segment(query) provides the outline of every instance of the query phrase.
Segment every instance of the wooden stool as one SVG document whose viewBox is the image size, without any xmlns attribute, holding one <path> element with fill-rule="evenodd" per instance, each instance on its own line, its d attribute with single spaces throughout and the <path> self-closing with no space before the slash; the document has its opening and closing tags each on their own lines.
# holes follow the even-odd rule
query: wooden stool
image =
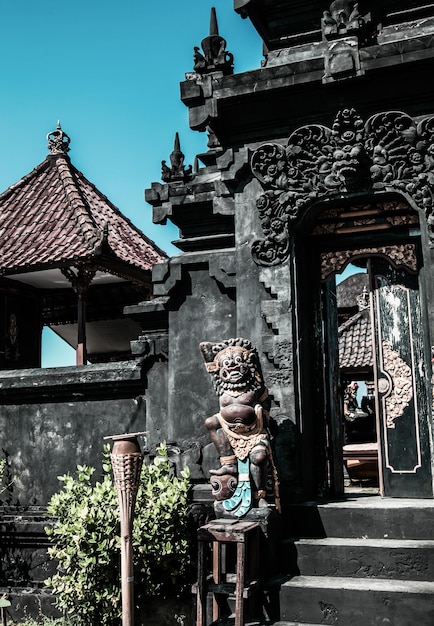
<svg viewBox="0 0 434 626">
<path fill-rule="evenodd" d="M 197 595 L 197 626 L 207 626 L 206 598 L 208 592 L 213 593 L 213 622 L 221 618 L 217 595 L 235 596 L 235 626 L 244 626 L 244 599 L 249 598 L 258 587 L 259 571 L 259 524 L 255 522 L 242 521 L 231 519 L 220 519 L 207 524 L 198 529 L 198 572 Z M 235 544 L 236 549 L 235 570 L 234 574 L 228 573 L 227 544 Z M 212 543 L 212 575 L 209 575 L 209 567 L 207 561 L 207 547 Z"/>
</svg>

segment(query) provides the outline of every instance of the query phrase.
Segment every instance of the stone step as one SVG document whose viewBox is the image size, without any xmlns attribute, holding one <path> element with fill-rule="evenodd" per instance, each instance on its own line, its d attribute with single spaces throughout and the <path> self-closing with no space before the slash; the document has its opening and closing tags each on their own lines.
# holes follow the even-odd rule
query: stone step
<svg viewBox="0 0 434 626">
<path fill-rule="evenodd" d="M 320 624 L 308 624 L 299 622 L 295 622 L 279 621 L 278 622 L 265 620 L 261 620 L 259 621 L 246 621 L 244 626 L 323 626 Z"/>
<path fill-rule="evenodd" d="M 317 624 L 300 622 L 288 621 L 276 621 L 270 620 L 266 618 L 250 621 L 248 617 L 245 622 L 244 626 L 324 626 L 324 624 Z M 233 626 L 235 617 L 233 614 L 228 621 L 233 620 L 228 623 L 221 626 Z"/>
<path fill-rule="evenodd" d="M 284 624 L 293 622 L 303 624 L 335 624 L 345 626 L 376 626 L 380 624 L 394 626 L 408 626 L 413 623 L 422 626 L 431 626 L 434 622 L 434 582 L 388 579 L 370 579 L 339 577 L 311 576 L 298 576 L 282 584 L 280 591 L 280 619 Z"/>
<path fill-rule="evenodd" d="M 389 539 L 401 539 L 434 540 L 434 525 L 432 521 L 434 517 L 434 500 L 402 499 L 382 498 L 378 496 L 360 496 L 326 503 L 310 502 L 292 505 L 285 511 L 287 519 L 286 526 L 289 536 L 300 538 L 349 537 Z"/>
<path fill-rule="evenodd" d="M 434 581 L 434 540 L 377 539 L 361 538 L 336 538 L 332 537 L 323 539 L 302 539 L 295 542 L 296 558 L 296 563 L 299 573 L 305 576 L 331 576 L 413 580 Z"/>
</svg>

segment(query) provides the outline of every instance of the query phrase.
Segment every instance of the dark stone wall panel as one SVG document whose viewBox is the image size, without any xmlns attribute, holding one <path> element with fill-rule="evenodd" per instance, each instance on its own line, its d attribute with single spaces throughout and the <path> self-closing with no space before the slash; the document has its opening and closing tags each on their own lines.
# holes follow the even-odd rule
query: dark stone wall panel
<svg viewBox="0 0 434 626">
<path fill-rule="evenodd" d="M 168 365 L 167 361 L 155 362 L 147 373 L 146 382 L 147 389 L 146 394 L 146 429 L 148 433 L 147 438 L 148 446 L 152 448 L 160 443 L 167 437 L 166 428 L 168 417 Z"/>
<path fill-rule="evenodd" d="M 200 341 L 216 341 L 236 336 L 236 319 L 235 304 L 229 292 L 224 293 L 221 284 L 210 276 L 208 269 L 202 265 L 186 267 L 182 287 L 183 291 L 187 294 L 180 310 L 169 312 L 169 352 L 170 356 L 169 385 L 169 421 L 166 434 L 169 440 L 175 441 L 183 447 L 198 441 L 204 446 L 210 442 L 204 426 L 204 419 L 219 410 L 209 377 L 205 369 L 199 347 Z"/>
<path fill-rule="evenodd" d="M 24 507 L 31 505 L 44 505 L 61 486 L 56 477 L 67 472 L 74 472 L 77 464 L 85 464 L 100 468 L 104 436 L 126 432 L 144 431 L 146 427 L 144 404 L 140 399 L 129 398 L 125 399 L 108 398 L 93 401 L 14 405 L 1 407 L 0 418 L 0 445 L 8 461 L 8 472 L 14 481 L 8 491 L 3 494 L 3 501 L 9 504 Z"/>
</svg>

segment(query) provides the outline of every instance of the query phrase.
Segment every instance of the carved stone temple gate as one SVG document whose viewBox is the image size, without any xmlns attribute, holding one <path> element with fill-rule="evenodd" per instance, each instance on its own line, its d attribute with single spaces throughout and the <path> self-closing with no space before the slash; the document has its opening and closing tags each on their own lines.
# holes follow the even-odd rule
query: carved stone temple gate
<svg viewBox="0 0 434 626">
<path fill-rule="evenodd" d="M 276 144 L 263 144 L 252 156 L 252 169 L 265 191 L 257 203 L 265 238 L 254 243 L 253 252 L 257 265 L 286 265 L 296 298 L 295 315 L 295 342 L 297 347 L 298 400 L 300 429 L 305 461 L 302 472 L 307 483 L 316 484 L 318 493 L 343 493 L 342 430 L 342 392 L 339 375 L 335 278 L 350 262 L 368 271 L 376 404 L 380 489 L 383 495 L 401 497 L 432 497 L 431 371 L 432 275 L 434 160 L 433 117 L 416 120 L 400 112 L 380 113 L 364 122 L 352 108 L 338 112 L 332 129 L 317 125 L 304 126 L 292 133 L 286 147 Z"/>
</svg>

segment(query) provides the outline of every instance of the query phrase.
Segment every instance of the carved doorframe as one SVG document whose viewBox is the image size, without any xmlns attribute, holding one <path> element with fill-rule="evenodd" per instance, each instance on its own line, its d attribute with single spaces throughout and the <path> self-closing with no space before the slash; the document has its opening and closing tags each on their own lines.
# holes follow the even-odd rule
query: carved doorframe
<svg viewBox="0 0 434 626">
<path fill-rule="evenodd" d="M 332 339 L 327 334 L 333 323 L 327 318 L 330 304 L 324 303 L 321 294 L 328 290 L 327 281 L 350 263 L 364 260 L 369 267 L 377 259 L 386 261 L 395 274 L 412 276 L 413 286 L 411 293 L 404 280 L 386 284 L 384 275 L 368 271 L 372 277 L 371 300 L 371 318 L 374 379 L 376 383 L 376 405 L 379 457 L 380 493 L 392 497 L 432 497 L 432 478 L 430 468 L 430 450 L 427 415 L 430 411 L 427 401 L 430 392 L 427 386 L 427 376 L 422 380 L 417 370 L 428 370 L 429 364 L 420 330 L 423 326 L 423 304 L 419 295 L 419 268 L 423 264 L 420 235 L 415 236 L 418 231 L 418 216 L 408 204 L 397 199 L 385 203 L 377 201 L 351 206 L 342 201 L 331 208 L 315 209 L 316 218 L 308 234 L 303 233 L 299 249 L 315 250 L 317 259 L 312 265 L 310 278 L 298 276 L 294 279 L 301 281 L 320 294 L 312 300 L 314 306 L 326 306 L 326 312 L 322 316 L 311 314 L 316 323 L 309 330 L 316 347 L 310 350 L 307 360 L 316 365 L 319 379 L 322 359 L 324 364 L 324 381 L 315 389 L 326 398 L 306 407 L 314 415 L 323 412 L 325 420 L 323 439 L 328 455 L 329 495 L 338 496 L 343 494 L 342 471 L 342 455 L 338 452 L 342 444 L 342 437 L 339 432 L 343 417 L 338 411 L 342 389 L 338 389 L 333 363 Z M 383 290 L 389 288 L 389 300 L 400 301 L 402 341 L 393 347 L 381 336 L 392 335 L 397 329 L 390 329 L 389 319 L 380 316 L 380 303 L 384 310 L 377 283 L 383 279 Z M 319 494 L 326 494 L 324 471 L 325 465 L 316 441 L 312 449 L 319 465 Z M 356 226 L 352 214 L 359 218 L 361 211 L 376 213 L 376 227 L 372 220 L 362 220 Z M 392 455 L 398 458 L 397 450 L 401 451 L 400 467 L 394 467 L 390 460 Z M 411 456 L 418 456 L 418 462 L 407 468 L 407 459 Z M 384 225 L 390 223 L 390 212 L 394 216 L 392 230 L 383 230 Z M 358 239 L 371 238 L 371 245 L 359 246 Z M 317 416 L 314 437 L 318 438 L 319 420 Z M 303 319 L 310 320 L 305 308 L 300 314 Z M 296 242 L 300 231 L 296 226 L 293 236 Z M 324 351 L 317 358 L 313 354 L 315 349 Z M 306 299 L 298 299 L 300 306 L 306 306 Z M 304 339 L 299 335 L 296 342 L 302 344 Z M 399 352 L 406 352 L 407 341 L 407 354 L 404 358 Z M 314 272 L 319 274 L 315 283 Z M 399 210 L 401 219 L 396 219 Z M 345 245 L 343 249 L 341 236 Z"/>
<path fill-rule="evenodd" d="M 316 123 L 300 127 L 291 134 L 285 147 L 278 143 L 265 143 L 253 152 L 251 158 L 251 170 L 264 189 L 256 201 L 264 237 L 252 243 L 252 256 L 259 266 L 273 266 L 282 264 L 290 255 L 292 234 L 296 225 L 303 221 L 315 203 L 330 204 L 347 197 L 376 197 L 383 194 L 391 194 L 404 199 L 419 212 L 425 227 L 426 240 L 423 244 L 434 248 L 434 115 L 415 120 L 404 112 L 392 111 L 374 114 L 365 123 L 354 109 L 345 109 L 338 112 L 331 128 Z"/>
<path fill-rule="evenodd" d="M 352 242 L 350 246 L 331 244 L 329 251 L 335 253 L 328 260 L 330 274 L 337 270 L 337 263 L 347 264 L 350 258 L 372 256 L 392 257 L 393 263 L 414 272 L 416 253 L 412 236 L 419 235 L 426 266 L 430 266 L 429 248 L 434 247 L 434 116 L 416 120 L 401 112 L 392 111 L 376 114 L 364 122 L 353 108 L 339 111 L 331 128 L 318 125 L 310 125 L 299 128 L 292 133 L 286 146 L 274 143 L 263 144 L 252 154 L 251 171 L 265 189 L 256 202 L 265 238 L 252 243 L 252 256 L 259 266 L 278 266 L 290 258 L 292 265 L 297 265 L 297 233 L 314 231 L 318 242 L 332 241 L 340 231 L 347 234 Z M 353 224 L 349 224 L 341 205 L 349 206 L 350 202 L 359 206 L 359 210 L 353 212 Z M 376 240 L 375 246 L 365 244 L 374 233 Z M 317 224 L 314 219 L 317 215 L 323 216 Z"/>
</svg>

